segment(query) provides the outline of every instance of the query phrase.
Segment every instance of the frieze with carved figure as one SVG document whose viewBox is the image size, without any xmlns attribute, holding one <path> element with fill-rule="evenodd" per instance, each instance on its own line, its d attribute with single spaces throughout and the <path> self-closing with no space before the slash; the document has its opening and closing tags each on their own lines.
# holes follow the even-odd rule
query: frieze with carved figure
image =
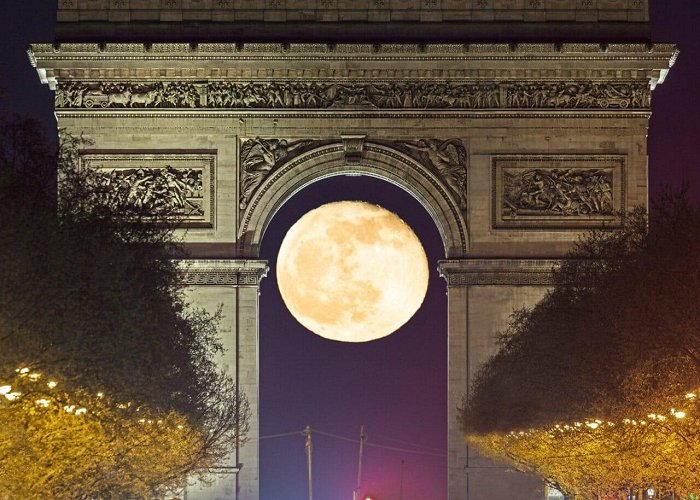
<svg viewBox="0 0 700 500">
<path fill-rule="evenodd" d="M 620 157 L 522 157 L 516 158 L 495 158 L 494 163 L 494 211 L 496 227 L 532 227 L 557 226 L 566 228 L 593 227 L 617 222 L 618 213 L 624 206 L 623 200 L 622 171 L 624 167 L 624 159 Z"/>
<path fill-rule="evenodd" d="M 149 108 L 222 109 L 316 109 L 339 108 L 416 109 L 648 109 L 650 105 L 650 88 L 638 82 L 620 83 L 565 82 L 561 83 L 476 83 L 434 82 L 429 81 L 356 83 L 352 82 L 246 82 L 153 82 L 147 83 L 66 81 L 59 83 L 56 94 L 56 107 L 60 109 L 82 108 L 95 109 Z"/>
<path fill-rule="evenodd" d="M 81 165 L 94 171 L 91 181 L 99 202 L 116 207 L 130 207 L 142 213 L 151 214 L 155 220 L 164 218 L 173 221 L 184 227 L 212 227 L 214 220 L 214 171 L 215 159 L 214 155 L 130 154 L 110 154 L 89 153 L 81 155 Z"/>
</svg>

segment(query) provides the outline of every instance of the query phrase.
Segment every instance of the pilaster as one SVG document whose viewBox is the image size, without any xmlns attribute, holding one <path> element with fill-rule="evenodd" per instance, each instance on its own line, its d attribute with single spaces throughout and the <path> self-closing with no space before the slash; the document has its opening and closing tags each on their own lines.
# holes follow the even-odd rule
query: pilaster
<svg viewBox="0 0 700 500">
<path fill-rule="evenodd" d="M 479 456 L 476 451 L 467 446 L 459 418 L 459 408 L 463 405 L 477 369 L 496 349 L 496 333 L 506 325 L 508 317 L 514 309 L 534 304 L 552 283 L 552 270 L 559 265 L 560 260 L 548 259 L 461 259 L 440 261 L 438 270 L 447 283 L 448 313 L 448 500 L 501 500 L 503 491 L 509 491 L 512 499 L 530 499 L 538 497 L 542 484 L 538 479 L 525 476 Z"/>
<path fill-rule="evenodd" d="M 236 498 L 248 500 L 257 500 L 259 493 L 259 379 L 258 329 L 259 321 L 259 285 L 268 272 L 267 260 L 187 260 L 181 262 L 184 269 L 183 281 L 200 301 L 209 297 L 208 310 L 214 310 L 221 304 L 224 314 L 221 331 L 221 340 L 225 350 L 219 361 L 221 368 L 232 376 L 248 400 L 250 407 L 250 419 L 247 423 L 248 431 L 242 444 L 235 449 L 227 459 L 211 471 L 219 478 L 211 485 L 196 484 L 188 487 L 187 499 L 215 500 Z"/>
</svg>

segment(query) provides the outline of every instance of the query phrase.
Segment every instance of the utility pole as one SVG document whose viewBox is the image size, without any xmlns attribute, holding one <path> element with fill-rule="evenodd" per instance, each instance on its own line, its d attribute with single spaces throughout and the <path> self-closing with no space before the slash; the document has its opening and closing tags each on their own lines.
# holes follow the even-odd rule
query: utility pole
<svg viewBox="0 0 700 500">
<path fill-rule="evenodd" d="M 399 500 L 403 500 L 403 487 L 404 467 L 404 461 L 402 458 L 401 462 L 400 477 L 400 483 Z"/>
<path fill-rule="evenodd" d="M 312 487 L 312 442 L 311 433 L 312 431 L 310 426 L 306 426 L 304 430 L 304 434 L 306 435 L 305 444 L 306 453 L 307 457 L 308 473 L 308 500 L 313 500 Z"/>
<path fill-rule="evenodd" d="M 358 461 L 358 471 L 356 488 L 353 492 L 353 500 L 358 500 L 358 496 L 360 492 L 361 485 L 362 467 L 363 447 L 366 436 L 364 428 L 364 425 L 361 425 L 360 432 L 359 458 Z"/>
</svg>

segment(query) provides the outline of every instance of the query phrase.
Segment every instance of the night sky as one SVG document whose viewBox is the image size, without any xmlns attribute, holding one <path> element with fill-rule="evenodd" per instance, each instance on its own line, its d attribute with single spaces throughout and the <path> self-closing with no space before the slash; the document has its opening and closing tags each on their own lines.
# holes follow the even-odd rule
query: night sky
<svg viewBox="0 0 700 500">
<path fill-rule="evenodd" d="M 365 489 L 381 500 L 397 499 L 403 461 L 403 499 L 438 499 L 446 497 L 446 308 L 445 285 L 435 270 L 437 261 L 444 256 L 439 234 L 432 220 L 416 200 L 396 186 L 368 177 L 336 177 L 313 184 L 292 198 L 275 216 L 264 237 L 260 257 L 269 260 L 271 271 L 262 284 L 260 334 L 261 436 L 301 431 L 305 425 L 340 437 L 314 434 L 314 497 L 321 500 L 350 499 L 357 472 L 357 443 L 339 438 L 357 439 L 360 425 L 364 423 L 369 437 L 364 459 L 363 474 Z M 325 340 L 310 333 L 292 319 L 283 304 L 276 286 L 274 269 L 277 251 L 287 229 L 308 210 L 338 199 L 356 199 L 376 203 L 397 213 L 412 227 L 425 246 L 432 272 L 426 302 L 413 319 L 393 336 L 365 344 L 346 344 Z M 689 182 L 692 197 L 700 201 L 700 162 L 695 155 L 700 136 L 700 4 L 697 0 L 656 0 L 652 2 L 653 42 L 676 42 L 682 52 L 666 82 L 655 90 L 649 139 L 650 183 L 652 196 L 664 184 L 679 186 L 683 178 Z M 24 54 L 29 43 L 51 41 L 57 0 L 1 0 L 4 8 L 1 20 L 3 43 L 0 55 L 0 112 L 27 114 L 45 122 L 48 133 L 54 133 L 53 95 L 40 81 Z M 261 440 L 261 499 L 266 500 L 303 500 L 307 494 L 304 442 L 300 434 Z M 391 450 L 385 447 L 408 449 L 419 453 Z"/>
</svg>

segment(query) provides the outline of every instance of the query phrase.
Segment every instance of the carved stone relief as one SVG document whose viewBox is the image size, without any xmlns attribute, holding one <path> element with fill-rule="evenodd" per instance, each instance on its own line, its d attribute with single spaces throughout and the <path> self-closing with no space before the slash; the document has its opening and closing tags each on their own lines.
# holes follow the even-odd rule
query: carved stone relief
<svg viewBox="0 0 700 500">
<path fill-rule="evenodd" d="M 650 107 L 650 91 L 647 86 L 627 84 L 617 85 L 593 83 L 558 83 L 550 84 L 534 83 L 514 85 L 507 88 L 506 103 L 506 108 L 533 108 L 537 109 L 552 108 L 595 108 L 606 109 L 611 108 L 626 109 L 631 108 L 635 109 L 646 108 Z"/>
<path fill-rule="evenodd" d="M 639 82 L 617 83 L 594 83 L 590 82 L 513 84 L 507 83 L 464 83 L 419 81 L 386 83 L 270 82 L 153 82 L 147 83 L 66 81 L 59 83 L 56 93 L 56 107 L 61 109 L 80 108 L 163 108 L 268 109 L 316 109 L 352 107 L 366 107 L 380 109 L 545 109 L 553 108 L 580 109 L 647 109 L 650 105 L 650 88 Z"/>
<path fill-rule="evenodd" d="M 242 139 L 240 147 L 240 164 L 239 201 L 239 207 L 241 211 L 245 210 L 253 195 L 262 182 L 280 165 L 303 151 L 310 149 L 310 145 L 317 146 L 324 143 L 323 141 L 301 140 L 289 141 L 285 139 L 263 139 L 258 137 L 250 139 Z"/>
<path fill-rule="evenodd" d="M 95 170 L 94 187 L 101 202 L 117 206 L 132 206 L 157 216 L 164 216 L 175 219 L 185 227 L 212 227 L 214 223 L 214 180 L 215 158 L 214 154 L 137 154 L 133 153 L 115 154 L 85 153 L 81 157 L 81 166 Z"/>
<path fill-rule="evenodd" d="M 625 160 L 620 157 L 535 157 L 495 158 L 494 163 L 494 223 L 495 227 L 535 227 L 554 226 L 578 228 L 599 226 L 602 222 L 611 223 L 617 221 L 617 212 L 624 207 L 623 199 L 622 172 Z"/>
<path fill-rule="evenodd" d="M 398 142 L 394 144 L 434 172 L 444 183 L 459 203 L 460 209 L 464 212 L 467 208 L 467 167 L 466 162 L 467 156 L 465 147 L 461 140 L 452 138 L 447 140 L 433 139 L 425 139 L 409 142 Z"/>
<path fill-rule="evenodd" d="M 244 211 L 262 183 L 283 164 L 302 153 L 318 147 L 336 142 L 344 144 L 347 163 L 355 163 L 361 160 L 357 158 L 347 159 L 347 147 L 348 135 L 337 141 L 329 140 L 290 140 L 284 139 L 246 138 L 241 140 L 240 153 L 239 210 Z M 466 149 L 461 139 L 422 139 L 414 141 L 398 141 L 376 140 L 372 142 L 393 148 L 413 158 L 435 174 L 445 187 L 454 197 L 462 211 L 466 211 L 467 181 Z M 356 141 L 365 143 L 364 136 L 351 136 Z"/>
</svg>

